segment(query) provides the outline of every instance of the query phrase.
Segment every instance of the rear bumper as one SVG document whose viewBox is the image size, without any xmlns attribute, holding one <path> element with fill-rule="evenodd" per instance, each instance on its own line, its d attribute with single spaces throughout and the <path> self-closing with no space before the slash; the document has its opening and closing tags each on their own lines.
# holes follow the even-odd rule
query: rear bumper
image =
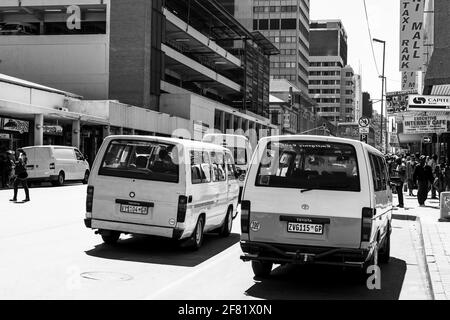
<svg viewBox="0 0 450 320">
<path fill-rule="evenodd" d="M 371 251 L 367 249 L 354 249 L 342 248 L 320 247 L 302 246 L 275 244 L 256 242 L 241 241 L 240 245 L 244 254 L 240 258 L 244 261 L 264 261 L 283 264 L 285 263 L 300 264 L 320 264 L 344 266 L 357 267 L 363 267 L 365 262 L 369 260 Z"/>
<path fill-rule="evenodd" d="M 185 231 L 181 229 L 177 229 L 173 228 L 145 225 L 112 221 L 92 219 L 93 218 L 85 218 L 84 221 L 86 227 L 92 229 L 115 231 L 130 234 L 134 234 L 155 236 L 159 237 L 170 238 L 176 240 L 181 240 L 185 235 Z"/>
</svg>

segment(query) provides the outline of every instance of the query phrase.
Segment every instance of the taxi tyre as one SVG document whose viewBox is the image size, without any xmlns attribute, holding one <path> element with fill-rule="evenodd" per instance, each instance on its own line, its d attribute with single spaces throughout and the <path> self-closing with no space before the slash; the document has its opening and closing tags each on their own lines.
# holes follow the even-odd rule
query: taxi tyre
<svg viewBox="0 0 450 320">
<path fill-rule="evenodd" d="M 252 268 L 255 276 L 261 278 L 265 278 L 269 276 L 272 270 L 273 264 L 272 262 L 262 261 L 252 261 Z"/>
<path fill-rule="evenodd" d="M 230 206 L 227 211 L 227 214 L 221 229 L 220 234 L 223 237 L 228 237 L 231 233 L 233 221 L 233 208 L 234 207 Z"/>
<path fill-rule="evenodd" d="M 113 245 L 117 244 L 121 234 L 120 232 L 112 231 L 107 234 L 102 234 L 101 236 L 105 244 L 109 245 Z"/>
<path fill-rule="evenodd" d="M 194 231 L 192 235 L 190 240 L 192 243 L 190 247 L 191 250 L 196 251 L 202 246 L 204 235 L 203 231 L 204 229 L 204 217 L 200 216 L 198 220 Z"/>
<path fill-rule="evenodd" d="M 380 250 L 378 258 L 380 263 L 386 264 L 389 263 L 390 259 L 390 242 L 391 228 L 389 225 L 388 230 L 384 241 L 383 248 Z"/>
</svg>

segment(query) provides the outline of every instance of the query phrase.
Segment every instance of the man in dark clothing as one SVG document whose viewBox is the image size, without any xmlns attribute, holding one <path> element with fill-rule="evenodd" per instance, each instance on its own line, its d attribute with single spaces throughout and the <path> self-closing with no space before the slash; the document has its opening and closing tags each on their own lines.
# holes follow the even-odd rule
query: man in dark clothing
<svg viewBox="0 0 450 320">
<path fill-rule="evenodd" d="M 425 202 L 428 196 L 429 187 L 433 182 L 433 175 L 432 170 L 430 166 L 426 164 L 426 160 L 425 156 L 420 156 L 420 163 L 415 169 L 413 177 L 414 181 L 417 181 L 418 187 L 418 191 L 417 195 L 418 201 L 420 206 L 425 206 Z"/>
<path fill-rule="evenodd" d="M 398 197 L 399 204 L 398 207 L 400 208 L 404 208 L 403 190 L 404 184 L 406 180 L 406 167 L 403 162 L 403 158 L 397 158 L 396 161 L 397 166 L 394 172 L 395 172 L 396 183 L 395 185 Z"/>
<path fill-rule="evenodd" d="M 14 197 L 10 201 L 16 202 L 17 200 L 18 188 L 21 183 L 23 187 L 25 192 L 26 197 L 24 201 L 25 202 L 26 202 L 30 201 L 28 185 L 27 178 L 28 178 L 27 169 L 26 171 L 27 160 L 26 153 L 22 150 L 18 150 L 20 153 L 18 160 L 15 164 L 15 175 L 16 175 L 13 186 L 14 188 Z"/>
</svg>

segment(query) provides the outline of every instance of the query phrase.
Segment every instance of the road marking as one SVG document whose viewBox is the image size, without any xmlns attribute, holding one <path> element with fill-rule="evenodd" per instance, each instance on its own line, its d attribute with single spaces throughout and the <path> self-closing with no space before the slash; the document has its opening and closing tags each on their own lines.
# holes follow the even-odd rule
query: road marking
<svg viewBox="0 0 450 320">
<path fill-rule="evenodd" d="M 241 244 L 237 243 L 236 244 L 212 258 L 206 261 L 199 265 L 197 269 L 165 287 L 146 297 L 142 300 L 154 300 L 163 293 L 168 291 L 180 285 L 184 282 L 196 276 L 201 273 L 205 270 L 221 262 L 234 255 L 239 255 L 240 245 Z"/>
</svg>

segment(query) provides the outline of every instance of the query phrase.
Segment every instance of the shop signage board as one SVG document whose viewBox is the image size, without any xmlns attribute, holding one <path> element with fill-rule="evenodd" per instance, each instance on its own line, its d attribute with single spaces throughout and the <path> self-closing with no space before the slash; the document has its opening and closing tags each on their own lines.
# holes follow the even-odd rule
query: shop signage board
<svg viewBox="0 0 450 320">
<path fill-rule="evenodd" d="M 10 118 L 0 118 L 0 129 L 7 131 L 19 132 L 21 134 L 30 132 L 29 131 L 29 122 Z"/>
<path fill-rule="evenodd" d="M 447 125 L 448 117 L 444 115 L 440 116 L 423 115 L 419 116 L 405 116 L 403 122 L 404 127 L 403 134 L 412 134 L 435 133 L 440 133 L 447 132 Z"/>
<path fill-rule="evenodd" d="M 417 0 L 413 1 L 409 0 L 400 0 L 400 53 L 399 70 L 408 72 L 419 71 L 423 71 L 424 57 L 424 22 L 425 0 Z"/>
<path fill-rule="evenodd" d="M 413 95 L 409 95 L 408 111 L 450 111 L 450 96 L 435 96 Z"/>
<path fill-rule="evenodd" d="M 417 78 L 417 72 L 412 71 L 410 72 L 405 71 L 403 72 L 402 73 L 402 91 L 406 91 L 413 90 L 417 92 L 418 87 Z"/>
<path fill-rule="evenodd" d="M 408 103 L 408 99 L 410 95 L 417 95 L 417 90 L 407 90 L 409 91 L 390 92 L 386 93 L 386 102 L 387 114 L 388 116 L 392 116 L 407 111 Z"/>
</svg>

